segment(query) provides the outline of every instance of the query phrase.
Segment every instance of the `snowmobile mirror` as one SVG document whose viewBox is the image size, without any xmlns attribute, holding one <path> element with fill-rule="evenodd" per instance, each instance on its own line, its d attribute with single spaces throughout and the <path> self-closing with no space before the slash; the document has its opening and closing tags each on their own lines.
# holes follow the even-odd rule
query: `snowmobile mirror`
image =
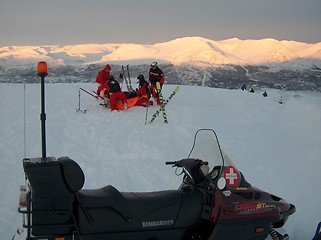
<svg viewBox="0 0 321 240">
<path fill-rule="evenodd" d="M 223 177 L 219 178 L 219 179 L 217 183 L 218 189 L 223 190 L 226 186 L 226 179 Z"/>
</svg>

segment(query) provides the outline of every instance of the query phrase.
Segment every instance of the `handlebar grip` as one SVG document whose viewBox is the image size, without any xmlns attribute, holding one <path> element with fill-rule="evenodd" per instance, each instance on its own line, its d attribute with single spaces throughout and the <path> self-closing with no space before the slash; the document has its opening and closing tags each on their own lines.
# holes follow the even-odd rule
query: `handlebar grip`
<svg viewBox="0 0 321 240">
<path fill-rule="evenodd" d="M 175 165 L 176 163 L 176 161 L 168 161 L 164 163 L 167 165 Z"/>
</svg>

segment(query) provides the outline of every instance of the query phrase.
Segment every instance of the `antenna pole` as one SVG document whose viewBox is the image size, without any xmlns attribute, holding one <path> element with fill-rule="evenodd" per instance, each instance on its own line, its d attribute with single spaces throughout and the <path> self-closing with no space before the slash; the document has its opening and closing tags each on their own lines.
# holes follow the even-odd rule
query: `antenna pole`
<svg viewBox="0 0 321 240">
<path fill-rule="evenodd" d="M 45 90 L 44 85 L 45 85 L 44 81 L 44 77 L 41 77 L 41 112 L 40 116 L 41 124 L 42 148 L 42 157 L 45 162 L 46 156 L 46 130 L 45 123 L 46 119 L 45 106 Z"/>
<path fill-rule="evenodd" d="M 41 114 L 40 112 L 41 127 L 42 147 L 42 160 L 45 161 L 46 161 L 46 130 L 45 123 L 46 119 L 45 106 L 45 78 L 48 74 L 48 67 L 46 62 L 38 62 L 37 69 L 37 75 L 41 77 Z"/>
<path fill-rule="evenodd" d="M 26 82 L 24 82 L 24 158 L 26 158 Z"/>
</svg>

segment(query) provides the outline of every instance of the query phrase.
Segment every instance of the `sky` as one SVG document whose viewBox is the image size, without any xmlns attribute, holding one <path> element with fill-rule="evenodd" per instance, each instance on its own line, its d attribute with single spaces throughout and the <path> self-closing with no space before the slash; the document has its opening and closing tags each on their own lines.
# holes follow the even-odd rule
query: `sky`
<svg viewBox="0 0 321 240">
<path fill-rule="evenodd" d="M 15 45 L 43 45 L 52 44 L 63 45 L 89 43 L 126 43 L 151 44 L 173 40 L 182 37 L 198 36 L 216 40 L 223 40 L 231 38 L 248 39 L 256 39 L 273 38 L 279 40 L 290 40 L 311 43 L 321 42 L 321 0 L 200 0 L 79 0 L 0 0 L 0 47 Z"/>
</svg>

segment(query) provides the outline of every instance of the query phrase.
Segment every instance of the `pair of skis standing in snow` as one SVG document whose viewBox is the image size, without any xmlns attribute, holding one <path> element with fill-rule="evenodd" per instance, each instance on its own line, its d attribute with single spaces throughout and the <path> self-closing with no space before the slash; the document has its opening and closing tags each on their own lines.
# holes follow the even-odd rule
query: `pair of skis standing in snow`
<svg viewBox="0 0 321 240">
<path fill-rule="evenodd" d="M 148 123 L 151 124 L 162 111 L 163 115 L 164 123 L 168 123 L 165 107 L 172 98 L 179 90 L 179 86 L 178 85 L 166 100 L 163 99 L 162 88 L 164 81 L 164 75 L 162 71 L 158 66 L 157 62 L 153 62 L 149 71 L 149 75 L 150 87 L 146 80 L 145 80 L 143 75 L 139 75 L 137 78 L 139 81 L 139 89 L 133 90 L 129 72 L 129 65 L 127 65 L 127 72 L 128 80 L 126 76 L 124 66 L 122 66 L 122 72 L 120 75 L 121 82 L 126 84 L 127 91 L 122 92 L 120 85 L 110 73 L 111 68 L 109 64 L 106 65 L 104 69 L 99 72 L 95 81 L 100 85 L 95 93 L 93 94 L 82 88 L 79 89 L 90 95 L 105 102 L 101 104 L 112 109 L 110 110 L 121 110 L 135 106 L 142 106 L 146 107 L 146 112 L 145 125 L 147 122 L 148 107 L 154 103 L 150 100 L 150 96 L 152 96 L 160 107 L 152 116 L 151 120 Z"/>
</svg>

